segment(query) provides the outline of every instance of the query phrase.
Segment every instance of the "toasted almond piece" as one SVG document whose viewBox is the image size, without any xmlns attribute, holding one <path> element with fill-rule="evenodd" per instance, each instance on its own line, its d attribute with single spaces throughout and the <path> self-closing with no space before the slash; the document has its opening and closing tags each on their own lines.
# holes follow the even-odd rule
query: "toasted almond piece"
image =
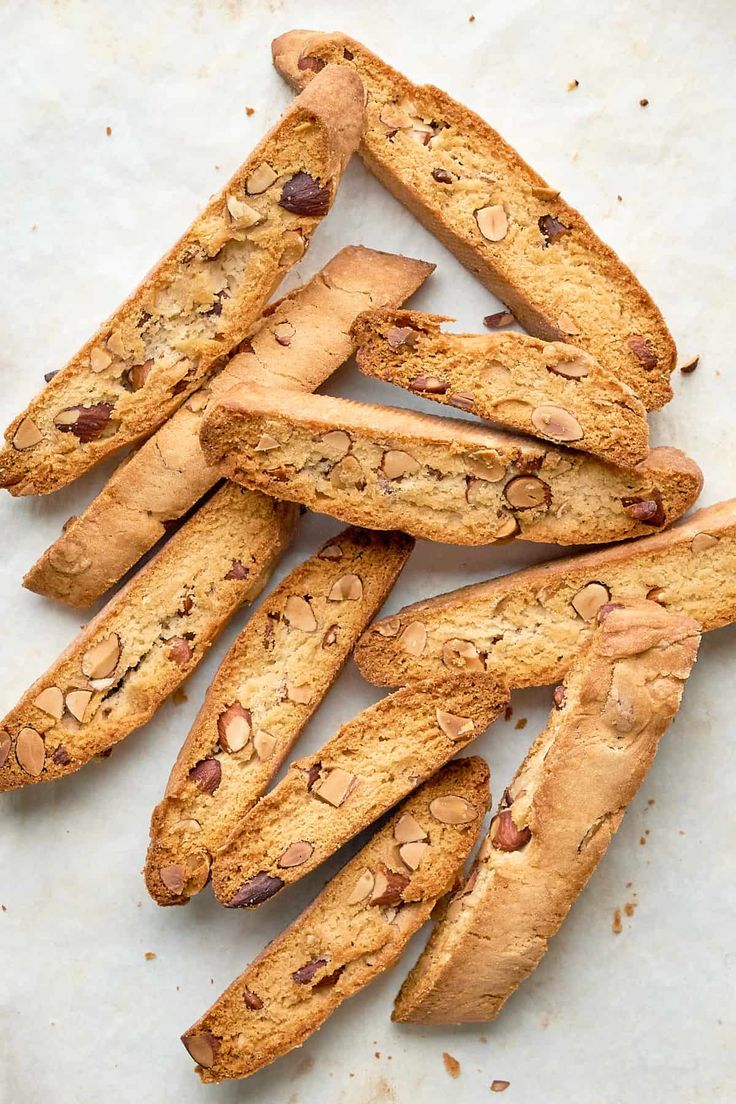
<svg viewBox="0 0 736 1104">
<path fill-rule="evenodd" d="M 416 870 L 420 864 L 424 855 L 428 851 L 430 844 L 425 841 L 414 841 L 402 845 L 399 849 L 399 854 L 403 862 L 412 870 Z"/>
<path fill-rule="evenodd" d="M 427 643 L 427 630 L 424 622 L 411 622 L 401 634 L 400 641 L 403 650 L 412 655 L 417 656 L 421 655 L 424 651 Z"/>
<path fill-rule="evenodd" d="M 401 626 L 400 618 L 396 617 L 386 620 L 376 625 L 374 631 L 379 635 L 386 638 L 392 638 L 398 636 Z"/>
<path fill-rule="evenodd" d="M 684 359 L 680 365 L 680 372 L 684 374 L 690 374 L 695 371 L 699 363 L 699 354 L 695 354 Z"/>
<path fill-rule="evenodd" d="M 531 830 L 527 827 L 518 827 L 514 821 L 511 808 L 507 808 L 499 812 L 490 825 L 489 838 L 493 848 L 507 852 L 514 852 L 522 849 L 531 840 Z"/>
<path fill-rule="evenodd" d="M 560 361 L 553 365 L 547 365 L 548 371 L 568 379 L 579 380 L 588 376 L 590 371 L 590 363 L 581 357 L 576 358 L 568 361 Z"/>
<path fill-rule="evenodd" d="M 539 432 L 556 441 L 565 442 L 570 442 L 582 439 L 584 435 L 582 427 L 575 417 L 562 407 L 549 404 L 542 404 L 533 410 L 531 416 L 532 423 Z"/>
<path fill-rule="evenodd" d="M 319 558 L 323 559 L 336 561 L 341 559 L 343 555 L 341 547 L 335 542 L 324 547 L 319 554 Z"/>
<path fill-rule="evenodd" d="M 261 194 L 265 191 L 278 179 L 278 175 L 268 163 L 264 162 L 254 170 L 247 180 L 246 185 L 246 194 L 253 195 Z"/>
<path fill-rule="evenodd" d="M 363 585 L 359 575 L 348 573 L 337 579 L 331 588 L 328 594 L 328 600 L 333 601 L 343 601 L 347 600 L 360 601 L 363 596 Z"/>
<path fill-rule="evenodd" d="M 176 833 L 195 832 L 201 831 L 201 823 L 193 818 L 182 818 L 169 827 L 166 833 L 167 835 Z"/>
<path fill-rule="evenodd" d="M 296 841 L 287 847 L 279 859 L 277 865 L 282 868 L 291 868 L 300 866 L 310 858 L 314 851 L 313 845 L 306 841 Z"/>
<path fill-rule="evenodd" d="M 551 491 L 548 484 L 536 476 L 517 476 L 510 480 L 504 488 L 504 495 L 511 506 L 517 509 L 530 509 L 548 505 L 551 497 Z"/>
<path fill-rule="evenodd" d="M 396 824 L 394 830 L 394 837 L 397 843 L 402 844 L 411 843 L 427 839 L 427 833 L 413 816 L 409 813 L 405 813 L 400 818 Z"/>
<path fill-rule="evenodd" d="M 463 639 L 453 638 L 443 644 L 442 656 L 443 664 L 450 669 L 462 668 L 471 672 L 485 672 L 485 666 L 476 646 L 471 642 Z"/>
<path fill-rule="evenodd" d="M 182 864 L 177 863 L 162 866 L 159 870 L 159 876 L 164 886 L 173 893 L 178 895 L 182 892 L 185 882 L 185 870 Z"/>
<path fill-rule="evenodd" d="M 116 356 L 122 359 L 127 356 L 127 351 L 119 330 L 114 330 L 110 335 L 106 342 L 107 349 Z"/>
<path fill-rule="evenodd" d="M 279 448 L 281 443 L 268 433 L 263 433 L 260 438 L 254 449 L 255 452 L 259 452 L 270 451 Z"/>
<path fill-rule="evenodd" d="M 288 347 L 296 332 L 295 327 L 289 322 L 285 320 L 275 325 L 272 332 L 277 343 L 284 347 Z"/>
<path fill-rule="evenodd" d="M 478 449 L 472 453 L 466 462 L 469 471 L 478 478 L 491 482 L 497 482 L 504 478 L 506 471 L 506 466 L 498 453 L 490 449 Z"/>
<path fill-rule="evenodd" d="M 99 347 L 95 346 L 91 349 L 89 361 L 91 370 L 96 373 L 100 373 L 112 364 L 113 357 L 105 350 Z"/>
<path fill-rule="evenodd" d="M 120 640 L 117 634 L 113 633 L 87 650 L 83 655 L 81 664 L 83 673 L 90 679 L 104 679 L 111 675 L 118 663 L 121 649 Z"/>
<path fill-rule="evenodd" d="M 691 551 L 696 554 L 704 551 L 714 546 L 719 543 L 719 539 L 713 535 L 703 532 L 695 535 L 690 544 Z"/>
<path fill-rule="evenodd" d="M 475 213 L 475 217 L 479 230 L 483 237 L 492 242 L 498 242 L 504 239 L 508 232 L 508 218 L 503 205 L 497 204 L 478 209 Z"/>
<path fill-rule="evenodd" d="M 73 717 L 81 723 L 84 719 L 85 712 L 93 695 L 91 690 L 74 690 L 66 695 L 66 708 Z"/>
<path fill-rule="evenodd" d="M 213 1065 L 221 1042 L 210 1031 L 197 1035 L 182 1037 L 182 1042 L 193 1060 L 206 1069 Z"/>
<path fill-rule="evenodd" d="M 187 408 L 192 412 L 198 413 L 205 409 L 208 403 L 210 395 L 208 391 L 203 389 L 193 394 L 186 404 Z"/>
<path fill-rule="evenodd" d="M 438 725 L 443 732 L 447 735 L 449 739 L 454 741 L 459 739 L 463 736 L 474 731 L 474 723 L 471 719 L 458 716 L 442 710 L 438 708 L 435 712 Z"/>
<path fill-rule="evenodd" d="M 381 470 L 388 480 L 395 480 L 405 476 L 414 474 L 420 469 L 421 465 L 417 460 L 408 453 L 402 450 L 388 450 L 382 455 Z"/>
<path fill-rule="evenodd" d="M 277 745 L 277 739 L 264 730 L 258 730 L 253 737 L 253 744 L 258 758 L 262 761 L 269 759 L 272 755 Z"/>
<path fill-rule="evenodd" d="M 335 489 L 342 490 L 364 485 L 365 480 L 361 466 L 354 456 L 348 455 L 334 465 L 330 473 L 330 482 Z"/>
<path fill-rule="evenodd" d="M 329 459 L 336 461 L 340 460 L 348 453 L 352 443 L 352 439 L 347 432 L 340 430 L 332 430 L 321 436 L 319 440 L 324 455 Z"/>
<path fill-rule="evenodd" d="M 308 704 L 312 701 L 313 695 L 313 689 L 309 683 L 298 683 L 300 684 L 287 683 L 286 691 L 288 700 L 298 704 Z"/>
<path fill-rule="evenodd" d="M 494 539 L 498 541 L 515 537 L 519 531 L 519 524 L 515 517 L 510 516 L 501 523 Z"/>
<path fill-rule="evenodd" d="M 39 776 L 43 770 L 45 759 L 45 744 L 39 733 L 31 727 L 25 727 L 20 730 L 16 742 L 16 757 L 21 768 L 27 773 L 35 777 Z"/>
<path fill-rule="evenodd" d="M 347 900 L 347 904 L 356 904 L 366 899 L 372 892 L 374 885 L 374 876 L 370 870 L 366 869 L 360 876 L 357 881 Z"/>
<path fill-rule="evenodd" d="M 477 815 L 475 807 L 464 798 L 454 795 L 444 795 L 433 800 L 430 804 L 430 812 L 435 819 L 442 823 L 454 825 L 469 823 L 473 821 Z"/>
<path fill-rule="evenodd" d="M 370 898 L 370 906 L 385 906 L 392 910 L 403 903 L 403 891 L 410 882 L 409 876 L 385 867 L 378 870 L 375 876 L 374 886 Z M 385 917 L 389 923 L 394 919 L 394 915 Z"/>
<path fill-rule="evenodd" d="M 255 225 L 263 220 L 263 215 L 246 203 L 235 196 L 231 194 L 226 197 L 226 205 L 235 225 L 240 228 L 248 228 Z"/>
<path fill-rule="evenodd" d="M 220 747 L 229 754 L 234 754 L 242 750 L 250 740 L 252 728 L 250 711 L 243 707 L 240 702 L 235 702 L 220 713 L 217 720 L 218 736 Z"/>
<path fill-rule="evenodd" d="M 6 761 L 8 757 L 12 744 L 11 738 L 7 732 L 1 730 L 0 735 L 0 767 L 2 767 Z"/>
<path fill-rule="evenodd" d="M 29 417 L 25 417 L 20 423 L 13 437 L 13 445 L 16 450 L 21 451 L 33 447 L 43 440 L 43 435 L 39 430 L 35 423 Z"/>
<path fill-rule="evenodd" d="M 304 597 L 296 595 L 290 595 L 286 601 L 284 609 L 284 618 L 290 626 L 305 632 L 314 632 L 318 626 L 318 622 L 310 604 Z"/>
<path fill-rule="evenodd" d="M 313 788 L 312 792 L 322 799 L 335 807 L 341 806 L 349 795 L 358 784 L 357 777 L 341 768 L 334 768 L 327 775 L 321 783 Z"/>
<path fill-rule="evenodd" d="M 577 335 L 581 332 L 576 323 L 567 312 L 561 312 L 557 319 L 558 328 L 564 333 L 570 335 Z"/>
<path fill-rule="evenodd" d="M 64 709 L 64 698 L 62 690 L 54 685 L 43 690 L 34 700 L 33 704 L 50 716 L 57 720 L 61 720 Z"/>
<path fill-rule="evenodd" d="M 603 584 L 599 582 L 591 582 L 579 590 L 571 600 L 571 604 L 576 611 L 583 620 L 592 621 L 600 609 L 611 597 L 609 589 Z"/>
<path fill-rule="evenodd" d="M 443 394 L 447 391 L 449 386 L 448 382 L 437 376 L 431 375 L 421 375 L 409 380 L 409 386 L 414 390 L 424 392 L 431 394 Z"/>
</svg>

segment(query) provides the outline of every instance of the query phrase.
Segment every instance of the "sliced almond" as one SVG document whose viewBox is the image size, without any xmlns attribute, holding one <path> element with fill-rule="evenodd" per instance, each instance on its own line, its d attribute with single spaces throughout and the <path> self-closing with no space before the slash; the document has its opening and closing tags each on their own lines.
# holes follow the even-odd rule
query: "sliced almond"
<svg viewBox="0 0 736 1104">
<path fill-rule="evenodd" d="M 570 335 L 577 335 L 581 332 L 576 323 L 567 312 L 561 312 L 557 319 L 557 327 L 564 333 Z"/>
<path fill-rule="evenodd" d="M 64 709 L 64 698 L 62 690 L 54 685 L 43 690 L 34 700 L 34 705 L 50 716 L 57 720 L 61 720 Z"/>
<path fill-rule="evenodd" d="M 400 844 L 411 843 L 427 839 L 427 833 L 413 816 L 408 813 L 404 813 L 399 819 L 394 828 L 394 839 Z"/>
<path fill-rule="evenodd" d="M 414 390 L 424 392 L 430 394 L 444 394 L 448 389 L 449 385 L 447 381 L 432 375 L 421 375 L 409 380 L 409 386 Z"/>
<path fill-rule="evenodd" d="M 45 747 L 43 739 L 37 731 L 30 727 L 25 727 L 20 730 L 16 742 L 16 757 L 21 768 L 33 777 L 37 777 L 42 773 L 45 760 Z"/>
<path fill-rule="evenodd" d="M 159 876 L 164 886 L 171 892 L 177 895 L 181 895 L 185 882 L 185 873 L 184 866 L 177 863 L 162 866 L 159 870 Z"/>
<path fill-rule="evenodd" d="M 479 449 L 472 453 L 466 462 L 468 470 L 477 478 L 490 482 L 497 482 L 503 479 L 506 473 L 506 466 L 500 454 L 490 449 Z"/>
<path fill-rule="evenodd" d="M 250 195 L 256 195 L 264 192 L 278 179 L 278 175 L 268 163 L 265 162 L 256 168 L 246 181 L 246 192 Z"/>
<path fill-rule="evenodd" d="M 542 404 L 532 411 L 531 420 L 535 428 L 544 435 L 556 441 L 565 442 L 570 442 L 582 439 L 584 435 L 581 425 L 573 415 L 562 407 L 549 404 Z"/>
<path fill-rule="evenodd" d="M 508 219 L 504 208 L 501 204 L 489 206 L 476 210 L 475 217 L 478 227 L 483 237 L 490 241 L 495 242 L 503 240 L 508 232 Z"/>
<path fill-rule="evenodd" d="M 392 638 L 398 636 L 401 626 L 400 618 L 394 617 L 378 623 L 374 627 L 373 631 L 385 638 Z"/>
<path fill-rule="evenodd" d="M 366 869 L 360 876 L 354 886 L 347 900 L 347 905 L 356 904 L 366 899 L 372 892 L 374 885 L 374 876 L 370 870 Z"/>
<path fill-rule="evenodd" d="M 20 423 L 13 437 L 13 445 L 16 450 L 21 451 L 35 446 L 43 440 L 43 436 L 34 422 L 29 417 L 25 417 Z"/>
<path fill-rule="evenodd" d="M 194 833 L 201 831 L 201 823 L 193 818 L 182 818 L 170 826 L 167 831 L 166 835 L 177 834 L 184 834 L 188 832 Z"/>
<path fill-rule="evenodd" d="M 504 488 L 504 495 L 511 506 L 517 509 L 530 509 L 548 505 L 551 499 L 551 489 L 547 483 L 535 476 L 517 476 L 510 480 Z"/>
<path fill-rule="evenodd" d="M 291 683 L 287 683 L 286 691 L 288 700 L 298 704 L 309 704 L 313 698 L 313 690 L 309 683 L 301 683 L 297 684 Z"/>
<path fill-rule="evenodd" d="M 273 754 L 276 748 L 277 742 L 276 738 L 269 733 L 263 730 L 258 730 L 253 737 L 253 744 L 258 758 L 262 761 L 269 759 Z"/>
<path fill-rule="evenodd" d="M 583 620 L 592 621 L 601 607 L 611 599 L 610 591 L 605 585 L 599 582 L 591 582 L 579 590 L 571 600 L 571 605 Z"/>
<path fill-rule="evenodd" d="M 429 850 L 429 843 L 425 841 L 414 841 L 402 845 L 399 849 L 399 854 L 403 862 L 412 870 L 416 870 L 420 864 L 424 855 Z"/>
<path fill-rule="evenodd" d="M 414 474 L 420 469 L 421 465 L 417 460 L 408 453 L 402 450 L 388 450 L 383 454 L 381 469 L 386 478 L 390 480 L 395 480 L 405 476 Z"/>
<path fill-rule="evenodd" d="M 475 727 L 474 723 L 471 719 L 455 715 L 437 708 L 435 712 L 438 725 L 443 732 L 447 735 L 450 740 L 455 741 L 473 732 Z"/>
<path fill-rule="evenodd" d="M 321 783 L 313 788 L 312 792 L 322 799 L 335 807 L 340 807 L 358 784 L 357 778 L 351 773 L 340 768 L 334 768 L 327 775 Z"/>
<path fill-rule="evenodd" d="M 714 546 L 719 543 L 719 539 L 711 534 L 705 533 L 698 533 L 692 540 L 690 545 L 691 551 L 695 554 L 702 552 Z"/>
<path fill-rule="evenodd" d="M 581 357 L 566 361 L 560 361 L 552 365 L 547 365 L 548 371 L 568 379 L 579 380 L 589 376 L 591 364 Z"/>
<path fill-rule="evenodd" d="M 304 597 L 296 595 L 290 595 L 286 601 L 284 609 L 284 618 L 290 626 L 305 632 L 314 632 L 318 626 L 318 622 L 310 604 Z"/>
<path fill-rule="evenodd" d="M 206 1069 L 211 1067 L 214 1063 L 220 1046 L 220 1040 L 209 1031 L 198 1035 L 182 1036 L 182 1041 L 186 1049 L 194 1061 Z"/>
<path fill-rule="evenodd" d="M 409 654 L 415 656 L 420 656 L 424 651 L 428 640 L 427 628 L 423 622 L 417 621 L 409 624 L 401 635 L 399 642 L 403 650 Z"/>
<path fill-rule="evenodd" d="M 477 648 L 472 642 L 457 638 L 452 638 L 443 644 L 442 656 L 443 664 L 450 669 L 462 669 L 472 672 L 485 672 L 485 666 Z"/>
<path fill-rule="evenodd" d="M 338 490 L 346 490 L 354 488 L 362 488 L 365 484 L 365 480 L 361 466 L 354 456 L 348 454 L 332 468 L 329 478 L 333 487 Z"/>
<path fill-rule="evenodd" d="M 246 203 L 230 193 L 226 199 L 227 208 L 235 225 L 239 228 L 248 228 L 258 223 L 263 220 L 263 215 Z"/>
<path fill-rule="evenodd" d="M 399 872 L 384 867 L 377 871 L 370 899 L 371 906 L 386 906 L 392 910 L 403 903 L 403 892 L 410 880 L 408 876 Z M 387 921 L 391 922 L 394 917 L 386 916 Z"/>
<path fill-rule="evenodd" d="M 96 346 L 91 349 L 90 356 L 90 367 L 93 372 L 98 373 L 102 372 L 112 364 L 113 357 L 104 349 Z"/>
<path fill-rule="evenodd" d="M 229 754 L 234 754 L 242 750 L 250 740 L 252 730 L 251 715 L 250 711 L 242 706 L 241 702 L 235 702 L 220 713 L 217 720 L 218 736 L 220 747 Z"/>
<path fill-rule="evenodd" d="M 324 547 L 319 554 L 319 558 L 334 561 L 342 559 L 343 553 L 341 547 L 337 544 L 332 543 Z"/>
<path fill-rule="evenodd" d="M 66 708 L 73 717 L 80 722 L 83 722 L 86 710 L 93 695 L 91 690 L 74 690 L 66 695 Z"/>
<path fill-rule="evenodd" d="M 113 633 L 87 650 L 83 655 L 81 664 L 83 673 L 89 678 L 98 679 L 104 679 L 111 675 L 118 663 L 121 649 L 120 640 L 117 634 Z"/>
<path fill-rule="evenodd" d="M 280 447 L 280 442 L 271 435 L 267 433 L 263 433 L 260 438 L 254 449 L 255 452 L 271 451 Z"/>
<path fill-rule="evenodd" d="M 12 740 L 8 733 L 4 731 L 0 731 L 0 769 L 5 764 L 12 746 Z"/>
<path fill-rule="evenodd" d="M 514 538 L 519 533 L 520 529 L 519 524 L 515 517 L 510 516 L 503 520 L 499 523 L 499 527 L 494 538 L 495 542 Z"/>
<path fill-rule="evenodd" d="M 363 596 L 363 585 L 359 575 L 349 573 L 340 577 L 332 586 L 328 595 L 328 600 L 333 601 L 343 601 L 347 600 L 360 601 Z"/>
<path fill-rule="evenodd" d="M 470 823 L 476 818 L 477 811 L 473 805 L 464 798 L 454 795 L 444 795 L 433 800 L 430 804 L 430 813 L 438 821 L 445 824 L 456 825 Z"/>
<path fill-rule="evenodd" d="M 352 439 L 347 432 L 340 430 L 333 430 L 323 435 L 319 440 L 320 447 L 322 454 L 329 459 L 335 461 L 341 460 L 349 451 L 352 443 Z"/>
<path fill-rule="evenodd" d="M 277 865 L 282 868 L 293 868 L 302 865 L 309 860 L 314 851 L 313 845 L 306 841 L 296 841 L 287 847 L 279 859 Z"/>
</svg>

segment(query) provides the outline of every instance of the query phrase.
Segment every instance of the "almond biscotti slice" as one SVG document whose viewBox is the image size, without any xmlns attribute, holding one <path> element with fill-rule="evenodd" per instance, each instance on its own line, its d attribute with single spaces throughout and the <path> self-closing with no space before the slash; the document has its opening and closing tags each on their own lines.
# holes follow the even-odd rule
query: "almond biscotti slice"
<svg viewBox="0 0 736 1104">
<path fill-rule="evenodd" d="M 225 656 L 172 771 L 163 801 L 154 810 L 144 875 L 151 896 L 161 905 L 184 904 L 207 884 L 212 856 L 234 831 L 265 790 L 338 675 L 358 637 L 387 596 L 412 551 L 414 540 L 401 534 L 348 529 L 327 541 L 318 552 L 294 569 L 262 603 Z"/>
<path fill-rule="evenodd" d="M 461 421 L 338 398 L 240 386 L 218 400 L 203 418 L 200 438 L 207 461 L 234 481 L 307 505 L 310 509 L 370 528 L 400 529 L 417 537 L 457 544 L 482 544 L 512 538 L 561 544 L 600 543 L 642 535 L 672 522 L 690 506 L 701 489 L 702 476 L 696 465 L 677 449 L 653 449 L 644 462 L 632 468 L 619 468 L 587 455 Z"/>
<path fill-rule="evenodd" d="M 197 1066 L 197 1071 L 204 1082 L 245 1077 L 306 1041 L 343 1002 L 393 965 L 414 933 L 426 922 L 439 898 L 450 890 L 477 836 L 488 804 L 488 768 L 481 758 L 473 757 L 448 764 L 408 798 L 366 846 L 328 883 L 308 909 L 271 943 L 181 1039 Z"/>
<path fill-rule="evenodd" d="M 548 726 L 532 747 L 504 796 L 467 882 L 451 903 L 397 997 L 393 1019 L 423 1023 L 455 1023 L 493 1019 L 522 981 L 533 971 L 602 857 L 653 761 L 659 741 L 679 707 L 684 684 L 695 661 L 700 637 L 698 624 L 681 613 L 669 613 L 653 602 L 635 600 L 604 605 L 597 616 L 601 623 L 558 691 Z"/>
<path fill-rule="evenodd" d="M 708 631 L 736 621 L 736 499 L 701 509 L 671 529 L 636 542 L 561 559 L 469 586 L 407 606 L 396 614 L 375 622 L 360 640 L 354 656 L 363 676 L 379 686 L 395 686 L 444 676 L 455 670 L 501 672 L 511 688 L 549 685 L 560 680 L 594 628 L 597 610 L 606 602 L 649 597 L 670 610 L 684 612 Z"/>
<path fill-rule="evenodd" d="M 562 342 L 547 343 L 520 333 L 472 334 L 442 333 L 443 317 L 408 311 L 382 310 L 361 315 L 352 328 L 358 346 L 357 363 L 363 373 L 398 385 L 425 398 L 470 412 L 479 417 L 518 432 L 569 446 L 622 466 L 631 466 L 645 459 L 649 450 L 646 409 L 630 388 L 601 368 L 592 357 Z"/>
<path fill-rule="evenodd" d="M 303 88 L 329 61 L 358 72 L 367 90 L 366 123 L 359 152 L 369 169 L 453 254 L 511 309 L 527 331 L 547 341 L 569 341 L 592 355 L 605 370 L 632 388 L 648 409 L 662 407 L 672 396 L 669 378 L 675 366 L 676 347 L 657 307 L 628 267 L 596 235 L 577 210 L 568 205 L 484 120 L 432 85 L 416 86 L 356 41 L 342 34 L 297 30 L 283 35 L 272 44 L 275 67 L 294 89 Z"/>
<path fill-rule="evenodd" d="M 430 776 L 488 726 L 508 704 L 508 693 L 498 681 L 465 674 L 399 691 L 368 708 L 340 728 L 337 734 L 313 755 L 293 763 L 284 779 L 257 803 L 216 856 L 213 867 L 213 888 L 218 901 L 229 907 L 256 907 L 311 871 Z"/>
<path fill-rule="evenodd" d="M 294 507 L 226 483 L 107 604 L 0 723 L 0 792 L 55 779 L 73 772 L 148 721 L 160 704 L 191 674 L 232 615 L 245 602 L 256 599 L 293 534 L 297 515 Z"/>
<path fill-rule="evenodd" d="M 24 587 L 80 608 L 90 605 L 118 580 L 164 535 L 167 524 L 183 516 L 218 479 L 218 474 L 205 463 L 199 444 L 199 429 L 203 413 L 212 396 L 249 381 L 313 391 L 350 356 L 355 346 L 348 330 L 358 313 L 374 306 L 399 305 L 419 288 L 435 267 L 425 262 L 355 246 L 344 248 L 308 282 L 266 310 L 241 352 L 232 357 L 208 387 L 199 390 L 131 457 L 121 465 L 87 509 L 73 519 L 25 576 Z"/>
<path fill-rule="evenodd" d="M 46 494 L 74 480 L 111 453 L 148 435 L 162 424 L 246 334 L 285 273 L 301 258 L 317 225 L 330 209 L 343 171 L 358 142 L 363 120 L 364 89 L 356 74 L 333 66 L 302 94 L 187 231 L 136 290 L 9 426 L 0 456 L 0 483 L 15 495 Z"/>
</svg>

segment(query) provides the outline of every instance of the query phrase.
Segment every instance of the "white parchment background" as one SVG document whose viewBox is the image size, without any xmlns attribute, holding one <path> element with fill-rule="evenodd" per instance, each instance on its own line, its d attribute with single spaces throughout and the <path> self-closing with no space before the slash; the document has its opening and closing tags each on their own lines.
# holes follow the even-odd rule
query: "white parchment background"
<svg viewBox="0 0 736 1104">
<path fill-rule="evenodd" d="M 348 30 L 415 78 L 440 84 L 485 116 L 576 205 L 640 276 L 660 303 L 683 352 L 702 354 L 696 374 L 675 377 L 676 400 L 653 420 L 654 439 L 688 449 L 707 473 L 703 504 L 736 494 L 733 377 L 735 23 L 732 0 L 431 2 L 329 4 L 326 0 L 5 0 L 0 4 L 2 339 L 0 347 L 0 420 L 4 425 L 38 388 L 45 372 L 59 367 L 178 235 L 288 102 L 289 94 L 270 66 L 269 40 L 294 25 Z M 170 704 L 105 760 L 60 783 L 4 796 L 0 813 L 0 1092 L 1 1104 L 196 1104 L 200 1102 L 418 1104 L 488 1099 L 491 1079 L 509 1079 L 508 1104 L 632 1104 L 643 1100 L 673 1104 L 736 1100 L 733 858 L 736 841 L 732 628 L 707 637 L 681 712 L 609 853 L 542 964 L 494 1025 L 440 1031 L 394 1027 L 388 1018 L 393 994 L 419 944 L 396 971 L 353 1000 L 305 1047 L 246 1083 L 201 1087 L 177 1037 L 316 890 L 335 863 L 254 914 L 226 913 L 205 893 L 185 909 L 161 910 L 148 899 L 140 876 L 150 813 L 211 676 L 241 617 L 188 684 L 186 704 Z M 20 577 L 68 516 L 83 507 L 106 477 L 103 470 L 42 501 L 0 499 L 1 580 L 0 714 L 75 634 L 81 617 L 19 589 Z M 398 250 L 439 263 L 438 272 L 416 301 L 474 330 L 495 304 L 489 295 L 355 163 L 298 276 L 304 279 L 347 242 Z M 386 608 L 555 554 L 535 545 L 457 551 L 425 544 L 419 547 Z M 523 732 L 502 721 L 482 739 L 497 797 L 547 713 L 549 691 L 515 695 L 515 718 L 530 718 Z M 351 668 L 339 681 L 301 745 L 309 751 L 378 694 Z M 402 403 L 400 393 L 362 378 L 348 365 L 329 386 L 336 392 Z M 338 525 L 310 517 L 279 575 Z M 614 908 L 638 902 L 617 937 L 611 930 Z M 442 1067 L 443 1049 L 460 1059 L 462 1075 L 453 1082 Z"/>
</svg>

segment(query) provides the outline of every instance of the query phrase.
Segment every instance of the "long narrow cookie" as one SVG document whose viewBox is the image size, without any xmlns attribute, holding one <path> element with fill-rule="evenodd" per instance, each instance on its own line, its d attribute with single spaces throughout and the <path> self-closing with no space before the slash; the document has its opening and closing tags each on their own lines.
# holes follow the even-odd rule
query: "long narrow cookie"
<svg viewBox="0 0 736 1104">
<path fill-rule="evenodd" d="M 329 61 L 358 72 L 368 92 L 365 128 L 359 152 L 371 171 L 455 256 L 506 304 L 529 332 L 546 340 L 569 340 L 592 355 L 604 368 L 634 390 L 648 409 L 660 407 L 671 399 L 670 377 L 675 365 L 676 347 L 658 309 L 629 268 L 599 239 L 577 210 L 569 206 L 484 120 L 434 86 L 416 86 L 359 43 L 342 34 L 296 30 L 280 36 L 272 45 L 275 67 L 295 89 L 304 87 Z"/>
<path fill-rule="evenodd" d="M 210 396 L 251 381 L 308 391 L 316 389 L 353 352 L 354 344 L 348 329 L 357 315 L 371 306 L 398 305 L 419 288 L 435 266 L 417 260 L 355 246 L 343 249 L 305 285 L 288 294 L 264 314 L 242 352 L 233 356 L 208 388 L 196 392 L 140 449 L 120 466 L 90 505 L 71 522 L 28 572 L 23 583 L 28 589 L 79 607 L 87 607 L 116 582 L 164 535 L 167 523 L 185 514 L 216 481 L 219 475 L 205 463 L 199 444 L 199 427 Z"/>
<path fill-rule="evenodd" d="M 518 333 L 474 334 L 442 333 L 443 317 L 407 311 L 383 310 L 362 315 L 352 327 L 358 346 L 357 363 L 363 373 L 398 385 L 422 397 L 469 412 L 517 432 L 568 445 L 619 465 L 631 466 L 645 459 L 648 451 L 646 409 L 630 388 L 601 368 L 594 359 L 575 347 L 558 342 L 550 343 Z"/>
<path fill-rule="evenodd" d="M 350 528 L 330 539 L 317 553 L 295 568 L 261 604 L 224 658 L 173 769 L 163 801 L 153 810 L 151 838 L 144 874 L 150 894 L 160 905 L 183 904 L 206 885 L 213 855 L 234 831 L 267 787 L 339 673 L 360 634 L 385 599 L 408 558 L 414 542 L 402 534 L 383 534 Z"/>
<path fill-rule="evenodd" d="M 274 940 L 181 1038 L 204 1083 L 247 1076 L 306 1041 L 344 1001 L 394 965 L 413 934 L 426 922 L 439 898 L 449 891 L 477 836 L 488 801 L 488 769 L 483 760 L 475 757 L 450 763 L 413 794 L 367 844 L 323 889 L 311 906 Z"/>
<path fill-rule="evenodd" d="M 316 753 L 292 764 L 285 778 L 251 810 L 239 829 L 215 856 L 212 886 L 219 901 L 229 907 L 255 907 L 311 871 L 360 831 L 372 823 L 486 729 L 508 702 L 508 693 L 497 681 L 482 677 L 459 675 L 446 680 L 396 692 L 357 715 Z"/>
<path fill-rule="evenodd" d="M 112 453 L 144 437 L 161 425 L 248 331 L 283 276 L 304 253 L 312 233 L 332 204 L 344 168 L 358 141 L 363 120 L 363 87 L 356 74 L 332 66 L 294 103 L 182 237 L 125 302 L 9 426 L 0 458 L 0 484 L 16 495 L 45 494 L 67 484 Z"/>
<path fill-rule="evenodd" d="M 207 461 L 235 481 L 306 505 L 311 509 L 366 527 L 401 529 L 417 537 L 457 544 L 481 544 L 512 538 L 561 544 L 600 543 L 642 535 L 674 521 L 693 503 L 703 485 L 700 470 L 684 453 L 668 448 L 652 450 L 645 461 L 633 468 L 619 468 L 590 456 L 456 420 L 343 399 L 262 388 L 239 387 L 222 397 L 203 418 L 200 438 Z"/>
<path fill-rule="evenodd" d="M 216 637 L 240 605 L 257 597 L 293 534 L 296 518 L 294 507 L 229 484 L 220 489 L 108 603 L 0 723 L 0 792 L 69 775 L 145 723 L 164 700 L 194 671 Z"/>
<path fill-rule="evenodd" d="M 392 1018 L 427 1023 L 482 1021 L 494 1018 L 521 982 L 535 969 L 574 902 L 599 863 L 653 760 L 661 737 L 678 709 L 684 685 L 696 657 L 700 637 L 698 625 L 685 615 L 665 611 L 655 603 L 637 600 L 607 605 L 598 614 L 601 625 L 557 692 L 549 725 L 532 747 L 503 799 L 468 881 L 451 903 L 399 993 Z"/>
<path fill-rule="evenodd" d="M 736 621 L 736 498 L 701 510 L 666 532 L 636 542 L 545 563 L 422 601 L 374 623 L 357 644 L 355 657 L 363 676 L 379 686 L 393 686 L 445 676 L 454 670 L 501 672 L 511 687 L 542 686 L 558 682 L 592 631 L 595 615 L 602 604 L 624 598 L 653 598 L 666 608 L 690 615 L 707 631 Z"/>
</svg>

